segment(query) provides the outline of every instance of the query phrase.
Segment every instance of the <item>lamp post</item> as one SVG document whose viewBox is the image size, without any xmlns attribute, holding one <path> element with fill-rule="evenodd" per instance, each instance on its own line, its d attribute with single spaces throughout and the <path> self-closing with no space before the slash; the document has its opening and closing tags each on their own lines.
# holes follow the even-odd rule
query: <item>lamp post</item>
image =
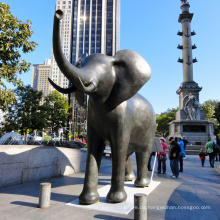
<svg viewBox="0 0 220 220">
<path fill-rule="evenodd" d="M 71 129 L 72 121 L 69 121 L 69 125 L 70 129 L 69 132 L 71 133 L 72 130 Z M 69 134 L 69 141 L 71 141 L 71 134 Z"/>
</svg>

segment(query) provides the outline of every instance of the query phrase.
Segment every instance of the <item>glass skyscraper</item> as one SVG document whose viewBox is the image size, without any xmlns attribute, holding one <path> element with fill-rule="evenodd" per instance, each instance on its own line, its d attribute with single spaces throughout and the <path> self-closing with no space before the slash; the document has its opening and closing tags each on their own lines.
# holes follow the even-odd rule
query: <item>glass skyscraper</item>
<svg viewBox="0 0 220 220">
<path fill-rule="evenodd" d="M 59 9 L 63 10 L 65 15 L 61 22 L 61 42 L 64 54 L 69 61 L 73 64 L 76 64 L 79 58 L 86 53 L 89 55 L 95 53 L 100 53 L 113 56 L 119 50 L 120 44 L 120 0 L 74 0 L 70 1 L 62 0 L 57 0 L 56 6 L 56 10 Z M 86 121 L 86 104 L 82 108 L 76 103 L 74 95 L 71 97 L 72 115 L 70 120 L 73 121 L 73 128 L 78 131 L 83 129 L 81 125 Z M 52 55 L 52 80 L 60 86 L 64 88 L 68 87 L 67 79 L 65 77 L 59 70 Z"/>
<path fill-rule="evenodd" d="M 85 53 L 91 54 L 96 53 L 100 53 L 110 55 L 114 55 L 119 48 L 120 42 L 120 0 L 73 0 L 73 25 L 72 31 L 73 35 L 72 40 L 72 63 L 76 63 L 76 62 L 81 55 Z"/>
</svg>

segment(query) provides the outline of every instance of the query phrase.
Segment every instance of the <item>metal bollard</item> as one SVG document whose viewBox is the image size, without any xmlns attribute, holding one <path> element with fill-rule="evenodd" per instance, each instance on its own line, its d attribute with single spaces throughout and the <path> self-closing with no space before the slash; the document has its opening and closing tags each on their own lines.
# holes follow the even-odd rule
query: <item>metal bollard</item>
<svg viewBox="0 0 220 220">
<path fill-rule="evenodd" d="M 147 195 L 142 193 L 138 193 L 134 195 L 134 220 L 147 220 Z"/>
<path fill-rule="evenodd" d="M 39 200 L 39 207 L 42 208 L 48 208 L 50 205 L 51 188 L 51 183 L 41 183 L 40 185 Z"/>
</svg>

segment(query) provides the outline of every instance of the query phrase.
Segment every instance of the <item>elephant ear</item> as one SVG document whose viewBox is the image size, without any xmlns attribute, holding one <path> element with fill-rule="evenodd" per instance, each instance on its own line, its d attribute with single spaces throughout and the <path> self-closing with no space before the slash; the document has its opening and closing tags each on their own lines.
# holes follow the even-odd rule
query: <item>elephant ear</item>
<svg viewBox="0 0 220 220">
<path fill-rule="evenodd" d="M 121 50 L 116 53 L 115 57 L 115 61 L 113 61 L 113 66 L 115 74 L 116 79 L 111 93 L 108 101 L 111 106 L 112 107 L 116 107 L 118 105 L 134 96 L 149 79 L 150 79 L 151 75 L 151 69 L 147 62 L 144 59 L 144 58 L 134 51 L 128 50 Z"/>
</svg>

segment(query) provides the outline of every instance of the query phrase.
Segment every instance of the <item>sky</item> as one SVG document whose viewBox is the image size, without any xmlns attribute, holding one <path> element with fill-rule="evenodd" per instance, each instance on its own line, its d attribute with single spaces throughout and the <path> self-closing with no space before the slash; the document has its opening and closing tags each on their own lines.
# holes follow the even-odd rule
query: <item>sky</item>
<svg viewBox="0 0 220 220">
<path fill-rule="evenodd" d="M 179 106 L 179 97 L 176 93 L 183 79 L 182 64 L 177 62 L 178 58 L 182 58 L 182 51 L 177 48 L 178 44 L 182 45 L 182 38 L 176 34 L 183 28 L 178 21 L 179 14 L 181 14 L 181 0 L 121 0 L 121 17 L 120 40 L 120 49 L 130 49 L 135 51 L 141 55 L 147 61 L 151 68 L 152 72 L 151 79 L 140 89 L 140 94 L 150 101 L 154 109 L 155 113 L 159 114 L 168 110 Z M 220 34 L 220 15 L 219 11 L 220 5 L 220 0 L 189 0 L 190 8 L 190 12 L 194 14 L 191 24 L 191 30 L 196 32 L 196 35 L 192 37 L 192 44 L 196 44 L 197 49 L 193 50 L 193 57 L 199 61 L 193 65 L 193 79 L 202 89 L 199 100 L 201 104 L 210 99 L 220 100 L 220 65 L 220 44 L 219 40 Z M 52 30 L 55 7 L 56 0 L 3 0 L 2 2 L 8 4 L 11 8 L 12 14 L 17 16 L 18 19 L 23 21 L 30 20 L 32 23 L 32 29 L 34 32 L 31 39 L 39 44 L 35 51 L 23 56 L 27 61 L 33 64 L 42 64 L 47 57 L 51 59 L 52 47 Z M 27 73 L 22 74 L 21 78 L 25 85 L 31 84 L 32 80 L 32 70 Z"/>
</svg>

